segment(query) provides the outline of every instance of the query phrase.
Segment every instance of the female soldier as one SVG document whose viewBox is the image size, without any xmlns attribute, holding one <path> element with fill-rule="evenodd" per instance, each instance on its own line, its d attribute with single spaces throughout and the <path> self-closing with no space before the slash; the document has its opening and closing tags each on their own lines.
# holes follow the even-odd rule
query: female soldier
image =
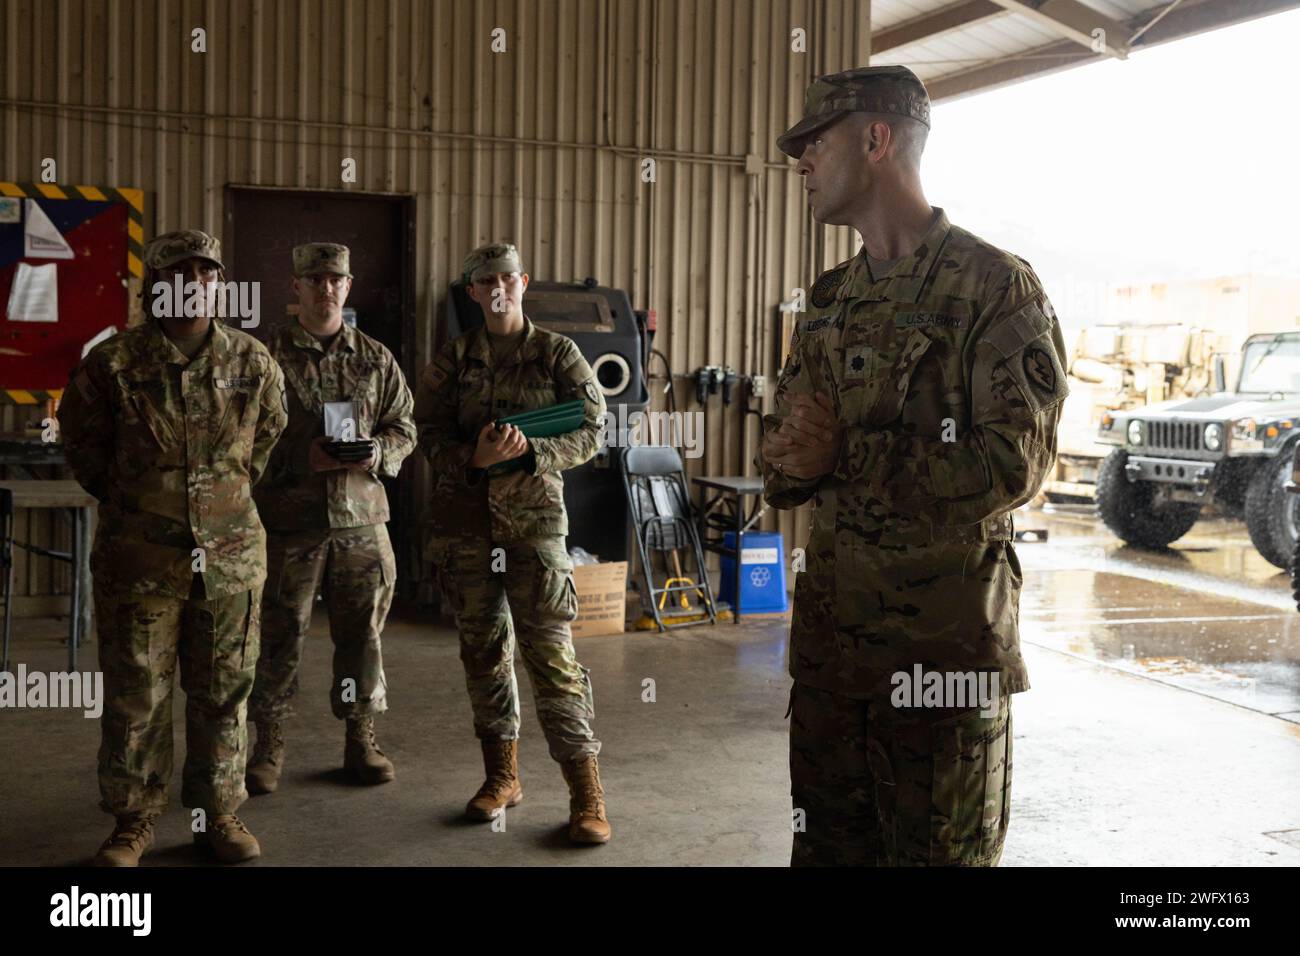
<svg viewBox="0 0 1300 956">
<path fill-rule="evenodd" d="M 568 530 L 560 472 L 588 461 L 598 450 L 605 404 L 590 367 L 571 339 L 536 327 L 523 313 L 522 298 L 529 281 L 513 244 L 493 243 L 474 250 L 464 262 L 469 295 L 481 307 L 486 323 L 446 344 L 423 374 L 417 390 L 414 413 L 420 447 L 431 463 L 434 483 L 431 546 L 443 596 L 455 613 L 476 732 L 481 744 L 487 779 L 465 809 L 469 818 L 488 821 L 523 798 L 516 762 L 520 714 L 513 662 L 515 635 L 534 687 L 538 714 L 553 758 L 559 763 L 571 793 L 569 837 L 575 843 L 605 843 L 610 837 L 597 761 L 600 745 L 590 727 L 594 712 L 589 672 L 576 661 L 569 624 L 577 615 L 577 603 L 565 538 Z M 527 438 L 511 424 L 498 428 L 495 420 L 514 413 L 549 406 L 576 398 L 585 400 L 585 417 L 579 429 L 559 436 Z M 491 465 L 519 460 L 517 466 L 502 474 L 486 474 Z"/>
</svg>

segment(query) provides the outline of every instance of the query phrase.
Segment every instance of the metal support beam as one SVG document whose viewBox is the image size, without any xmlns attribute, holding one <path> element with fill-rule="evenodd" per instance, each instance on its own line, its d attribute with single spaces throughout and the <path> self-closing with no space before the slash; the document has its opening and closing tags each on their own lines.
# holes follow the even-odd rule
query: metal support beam
<svg viewBox="0 0 1300 956">
<path fill-rule="evenodd" d="M 946 33 L 952 32 L 993 17 L 1006 15 L 1004 8 L 991 0 L 964 0 L 953 5 L 908 20 L 873 34 L 871 41 L 871 54 L 875 56 L 887 50 L 930 39 Z"/>
<path fill-rule="evenodd" d="M 1073 40 L 1062 40 L 989 64 L 927 80 L 926 85 L 933 102 L 948 100 L 1096 61 L 1098 55 L 1082 50 Z M 1300 7 L 1300 0 L 1202 0 L 1198 3 L 1184 0 L 1147 31 L 1132 45 L 1130 52 L 1138 51 L 1167 42 Z M 1169 3 L 1163 2 L 1131 19 L 1121 27 L 1122 35 L 1128 38 L 1143 29 Z"/>
<path fill-rule="evenodd" d="M 1077 0 L 994 0 L 999 6 L 1012 13 L 1024 16 L 1052 30 L 1061 36 L 1096 52 L 1122 59 L 1128 54 L 1128 39 L 1134 31 Z"/>
<path fill-rule="evenodd" d="M 1132 48 L 1139 49 L 1259 18 L 1300 6 L 1300 0 L 1203 0 L 1199 3 L 1184 1 L 1142 35 Z M 1167 5 L 1162 3 L 1129 21 L 1135 33 L 1147 24 Z"/>
</svg>

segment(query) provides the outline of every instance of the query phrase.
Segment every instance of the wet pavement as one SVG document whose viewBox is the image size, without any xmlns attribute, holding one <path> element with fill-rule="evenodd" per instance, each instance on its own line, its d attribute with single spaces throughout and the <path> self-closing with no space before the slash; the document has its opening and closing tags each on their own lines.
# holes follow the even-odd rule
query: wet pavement
<svg viewBox="0 0 1300 956">
<path fill-rule="evenodd" d="M 1243 524 L 1220 519 L 1203 521 L 1171 548 L 1156 553 L 1124 545 L 1083 508 L 1050 508 L 1017 516 L 1017 528 L 1046 528 L 1047 541 L 1017 546 L 1026 579 L 1021 608 L 1022 640 L 1300 724 L 1300 617 L 1291 594 L 1290 576 L 1267 563 L 1251 546 Z"/>
<path fill-rule="evenodd" d="M 1014 783 L 1005 866 L 1300 866 L 1300 728 L 1295 677 L 1300 655 L 1288 581 L 1254 554 L 1239 525 L 1206 522 L 1171 552 L 1153 555 L 1124 547 L 1090 516 L 1032 513 L 1017 517 L 1018 526 L 1047 528 L 1048 542 L 1018 547 L 1024 569 L 1023 652 L 1033 687 L 1013 704 Z M 382 787 L 357 787 L 341 771 L 342 727 L 329 713 L 330 645 L 323 612 L 314 617 L 281 791 L 249 801 L 239 812 L 264 845 L 260 865 L 787 865 L 791 853 L 785 619 L 761 618 L 659 634 L 640 632 L 579 639 L 574 643 L 594 682 L 601 766 L 615 838 L 608 846 L 575 850 L 566 841 L 567 795 L 534 716 L 531 690 L 523 679 L 520 763 L 527 793 L 503 832 L 461 822 L 461 807 L 483 779 L 454 632 L 420 609 L 398 608 L 384 631 L 384 657 L 392 708 L 377 721 L 380 741 L 398 768 L 397 780 Z M 108 833 L 108 819 L 99 809 L 95 770 L 100 724 L 71 709 L 4 710 L 0 712 L 0 865 L 82 865 Z M 193 848 L 179 799 L 184 695 L 177 691 L 171 804 L 145 865 L 200 866 L 209 860 Z M 17 622 L 15 656 L 32 668 L 55 672 L 63 667 L 62 621 Z M 657 697 L 645 699 L 646 678 L 654 679 Z M 91 667 L 98 651 L 92 643 L 83 659 Z"/>
</svg>

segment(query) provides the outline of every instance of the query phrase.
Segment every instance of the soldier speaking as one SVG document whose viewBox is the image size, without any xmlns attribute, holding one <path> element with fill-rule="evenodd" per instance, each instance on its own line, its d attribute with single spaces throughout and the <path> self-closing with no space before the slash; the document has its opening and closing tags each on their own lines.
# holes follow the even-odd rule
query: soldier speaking
<svg viewBox="0 0 1300 956">
<path fill-rule="evenodd" d="M 242 331 L 227 327 L 202 306 L 194 316 L 171 307 L 95 347 L 74 371 L 57 413 L 70 465 L 79 483 L 99 501 L 99 520 L 91 561 L 100 658 L 106 695 L 99 760 L 102 807 L 115 815 L 118 824 L 95 858 L 98 865 L 134 866 L 153 841 L 153 822 L 165 810 L 172 767 L 172 694 L 177 664 L 186 698 L 186 750 L 181 797 L 185 806 L 203 810 L 193 826 L 195 839 L 225 863 L 259 856 L 260 844 L 233 813 L 245 799 L 246 709 L 258 658 L 261 590 L 266 577 L 266 536 L 248 489 L 259 479 L 287 419 L 281 371 L 262 344 Z M 195 229 L 158 235 L 144 250 L 146 297 L 156 281 L 213 284 L 223 271 L 219 240 Z"/>
<path fill-rule="evenodd" d="M 1055 457 L 1057 422 L 1066 391 L 1061 327 L 1035 273 L 1024 261 L 955 226 L 923 194 L 918 166 L 931 119 L 929 98 L 919 79 L 903 66 L 855 69 L 816 80 L 808 89 L 803 119 L 777 140 L 802 174 L 813 216 L 819 223 L 852 226 L 863 238 L 861 252 L 818 278 L 781 375 L 760 451 L 766 501 L 780 509 L 815 502 L 805 570 L 797 580 L 791 635 L 790 773 L 795 819 L 792 865 L 997 865 L 1008 825 L 1012 760 L 1009 696 L 1030 687 L 1018 645 L 1019 564 L 1012 545 L 1012 511 L 1034 497 Z M 996 712 L 945 699 L 928 708 L 891 699 L 898 675 L 912 672 L 997 678 Z"/>
</svg>

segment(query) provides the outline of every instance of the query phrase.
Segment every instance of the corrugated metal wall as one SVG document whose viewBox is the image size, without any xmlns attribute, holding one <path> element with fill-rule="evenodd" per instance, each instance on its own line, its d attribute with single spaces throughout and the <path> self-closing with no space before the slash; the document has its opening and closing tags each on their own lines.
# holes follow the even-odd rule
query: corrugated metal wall
<svg viewBox="0 0 1300 956">
<path fill-rule="evenodd" d="M 60 182 L 128 185 L 146 189 L 146 234 L 194 226 L 216 231 L 232 250 L 240 237 L 225 234 L 224 187 L 230 184 L 406 193 L 417 195 L 417 350 L 404 363 L 417 374 L 428 360 L 443 295 L 469 247 L 500 236 L 517 240 L 533 277 L 560 280 L 590 276 L 630 291 L 634 307 L 656 309 L 661 327 L 656 342 L 680 375 L 707 363 L 775 378 L 779 353 L 777 305 L 796 286 L 808 287 L 819 270 L 852 254 L 857 241 L 848 231 L 813 228 L 798 179 L 773 141 L 800 113 L 804 88 L 811 76 L 867 63 L 869 0 L 304 0 L 4 1 L 0 27 L 3 68 L 0 179 L 35 180 L 43 157 L 57 159 Z M 688 463 L 691 473 L 736 473 L 751 467 L 758 423 L 713 398 L 708 408 L 705 457 Z M 803 542 L 805 523 L 783 514 L 779 522 L 790 546 Z M 683 379 L 675 388 L 679 409 L 695 409 L 694 388 Z M 356 159 L 357 183 L 343 186 L 340 163 Z M 807 53 L 790 51 L 794 28 L 807 30 Z M 206 29 L 207 53 L 191 51 L 191 30 Z M 656 182 L 641 182 L 642 159 L 656 160 Z M 491 51 L 496 28 L 504 29 L 505 52 Z M 28 590 L 50 584 L 29 578 Z"/>
</svg>

